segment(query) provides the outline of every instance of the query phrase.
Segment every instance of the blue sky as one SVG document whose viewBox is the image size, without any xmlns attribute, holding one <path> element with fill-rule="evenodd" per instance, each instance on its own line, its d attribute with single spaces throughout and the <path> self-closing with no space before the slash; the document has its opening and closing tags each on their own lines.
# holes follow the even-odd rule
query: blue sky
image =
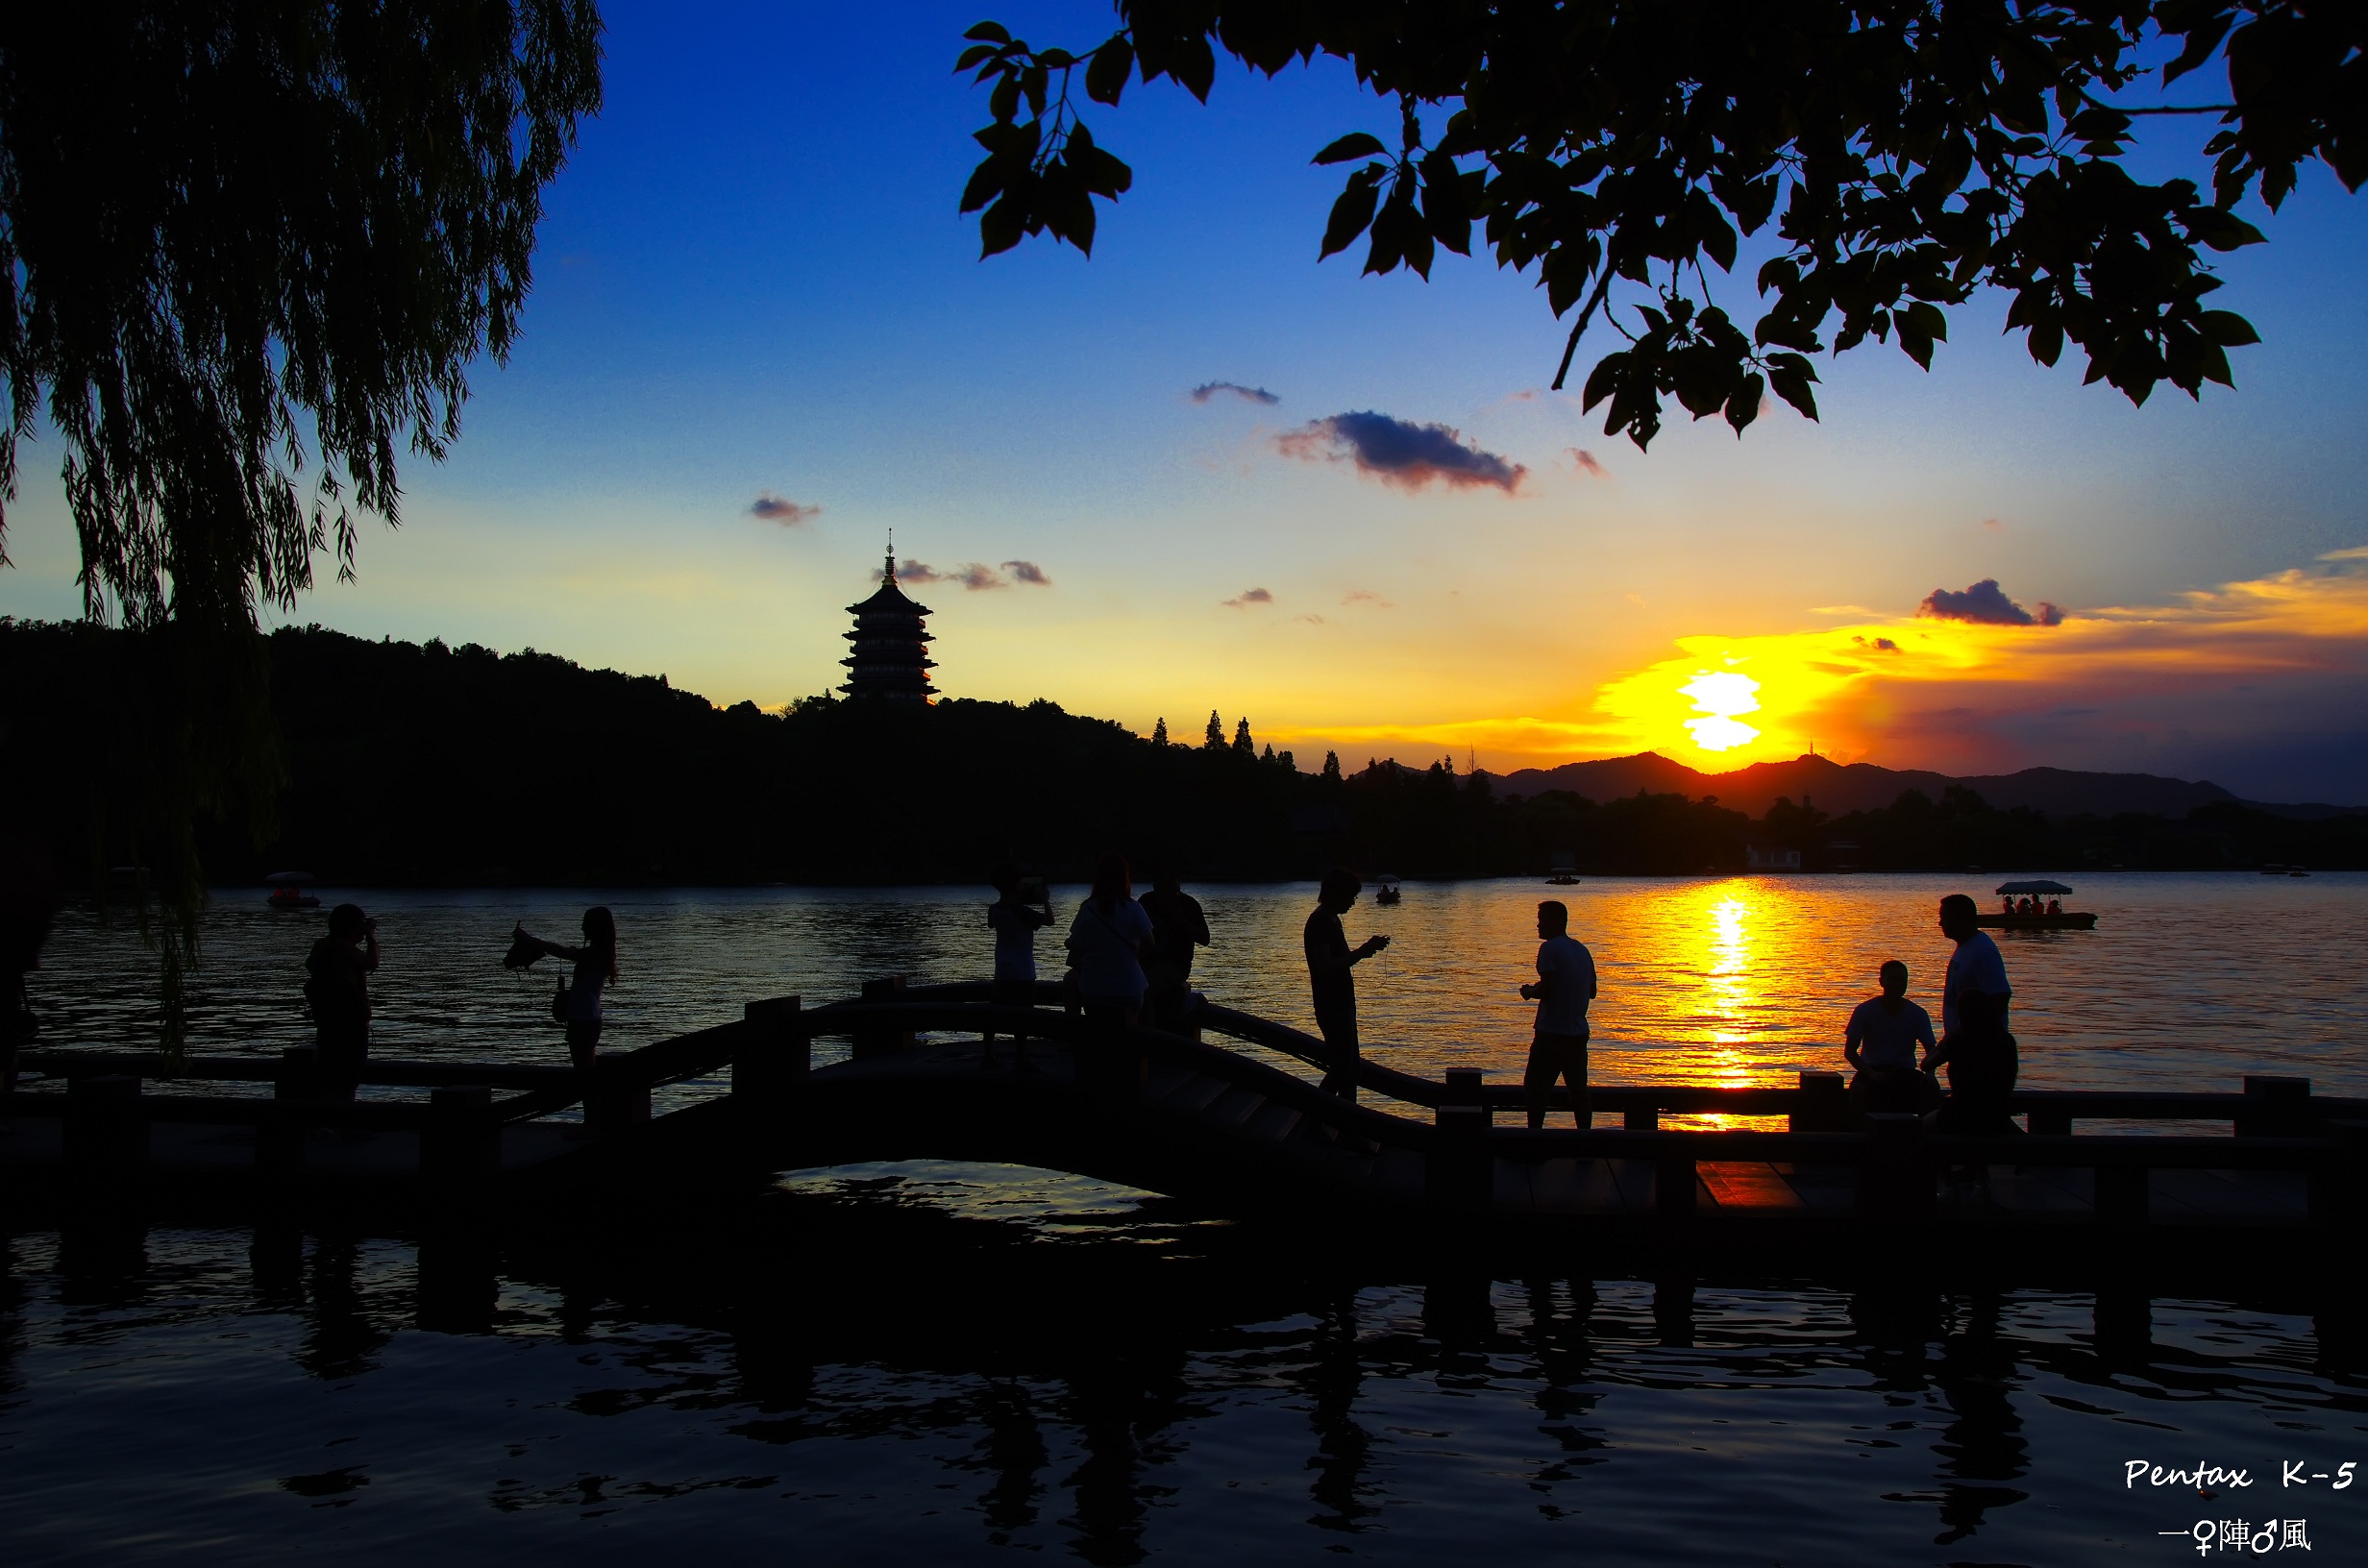
<svg viewBox="0 0 2368 1568">
<path fill-rule="evenodd" d="M 1088 260 L 1041 241 L 981 263 L 974 225 L 955 212 L 984 99 L 949 70 L 965 26 L 991 13 L 1038 41 L 1097 41 L 1111 19 L 1100 5 L 670 7 L 609 5 L 605 109 L 551 193 L 524 340 L 507 367 L 483 366 L 452 459 L 408 467 L 404 528 L 364 530 L 358 584 L 323 583 L 294 616 L 362 633 L 537 647 L 770 706 L 836 683 L 844 617 L 894 527 L 898 551 L 936 566 L 1038 562 L 1050 587 L 925 585 L 949 694 L 1055 700 L 1147 730 L 1156 716 L 1194 731 L 1212 706 L 1291 745 L 1418 755 L 1475 747 L 1488 766 L 1633 747 L 1600 723 L 1599 692 L 1675 654 L 1678 638 L 1765 638 L 1910 615 L 1927 593 L 1994 577 L 2017 600 L 2089 609 L 2179 605 L 2181 595 L 2298 569 L 2368 541 L 2361 364 L 2368 312 L 2357 280 L 2368 209 L 2318 172 L 2223 275 L 2266 343 L 2236 355 L 2238 391 L 2159 392 L 2146 407 L 2032 364 L 1990 303 L 1957 312 L 1933 374 L 1878 346 L 1822 367 L 1821 425 L 1773 413 L 1739 442 L 1720 426 L 1671 427 L 1645 455 L 1543 388 L 1563 336 L 1527 279 L 1446 256 L 1427 284 L 1314 257 L 1337 177 L 1307 159 L 1341 132 L 1393 123 L 1336 62 L 1265 82 L 1227 70 L 1206 109 L 1164 83 L 1092 119 L 1137 177 Z M 2270 696 L 2205 671 L 2188 697 L 2080 695 L 2077 724 L 2027 705 L 1968 720 L 1988 760 L 2207 773 L 2250 794 L 2334 792 L 2364 753 L 2352 644 L 2318 637 Z M 1272 438 L 1320 417 L 1360 409 L 1445 424 L 1532 471 L 1519 491 L 1393 491 L 1341 465 L 1286 456 Z M 0 614 L 74 614 L 73 560 L 50 441 L 26 450 Z M 1850 731 L 1871 761 L 1959 762 L 1929 725 Z M 823 509 L 791 527 L 748 515 L 766 492 Z M 1185 396 L 1212 380 L 1271 389 L 1275 405 Z"/>
</svg>

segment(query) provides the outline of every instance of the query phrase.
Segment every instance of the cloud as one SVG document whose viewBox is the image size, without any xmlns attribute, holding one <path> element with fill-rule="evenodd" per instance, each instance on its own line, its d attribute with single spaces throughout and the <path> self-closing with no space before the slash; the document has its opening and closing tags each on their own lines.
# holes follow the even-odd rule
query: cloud
<svg viewBox="0 0 2368 1568">
<path fill-rule="evenodd" d="M 1220 602 L 1228 607 L 1241 607 L 1272 603 L 1273 597 L 1270 590 L 1263 587 L 1251 587 L 1237 597 Z"/>
<path fill-rule="evenodd" d="M 748 515 L 786 527 L 794 527 L 819 516 L 824 509 L 818 504 L 803 504 L 765 490 L 747 508 Z"/>
<path fill-rule="evenodd" d="M 1335 414 L 1275 438 L 1282 453 L 1307 460 L 1352 460 L 1360 472 L 1377 477 L 1385 483 L 1411 491 L 1424 489 L 1436 480 L 1452 488 L 1495 487 L 1509 494 L 1516 491 L 1528 470 L 1465 441 L 1458 430 L 1444 425 L 1409 422 L 1369 410 Z"/>
<path fill-rule="evenodd" d="M 1962 591 L 1936 589 L 1922 601 L 1917 614 L 1935 619 L 1993 625 L 2054 626 L 2062 623 L 2061 609 L 2044 600 L 2038 602 L 2035 615 L 2006 597 L 1993 577 L 1978 581 Z"/>
<path fill-rule="evenodd" d="M 1854 635 L 1851 640 L 1854 645 L 1868 648 L 1875 651 L 1897 653 L 1901 651 L 1900 645 L 1890 637 L 1876 637 L 1870 641 L 1862 635 Z"/>
<path fill-rule="evenodd" d="M 1209 381 L 1194 388 L 1189 395 L 1193 403 L 1204 404 L 1221 395 L 1228 394 L 1245 402 L 1265 405 L 1278 404 L 1282 400 L 1276 395 L 1262 387 L 1252 387 L 1229 381 Z"/>
<path fill-rule="evenodd" d="M 1344 595 L 1341 601 L 1344 606 L 1361 603 L 1369 603 L 1380 609 L 1392 609 L 1396 607 L 1394 602 L 1387 600 L 1377 592 L 1354 588 Z"/>
<path fill-rule="evenodd" d="M 1572 448 L 1566 450 L 1580 470 L 1597 478 L 1609 478 L 1609 474 L 1605 467 L 1591 452 L 1584 449 Z"/>
<path fill-rule="evenodd" d="M 999 589 L 1011 586 L 1014 581 L 1039 586 L 1051 586 L 1051 580 L 1034 562 L 1017 561 L 1002 563 L 1013 575 L 1008 579 L 991 566 L 981 562 L 968 562 L 944 570 L 937 569 L 923 561 L 908 557 L 899 563 L 897 570 L 900 580 L 910 585 L 939 582 L 957 585 L 969 591 Z M 876 581 L 881 575 L 876 570 L 873 575 Z"/>
<path fill-rule="evenodd" d="M 2005 531 L 2006 526 L 2002 519 L 1991 515 L 1981 520 L 1980 525 L 1983 528 L 1993 531 Z"/>
<path fill-rule="evenodd" d="M 1325 624 L 1325 618 L 1319 614 L 1308 612 L 1303 612 L 1296 615 L 1292 618 L 1296 621 L 1319 625 Z"/>
</svg>

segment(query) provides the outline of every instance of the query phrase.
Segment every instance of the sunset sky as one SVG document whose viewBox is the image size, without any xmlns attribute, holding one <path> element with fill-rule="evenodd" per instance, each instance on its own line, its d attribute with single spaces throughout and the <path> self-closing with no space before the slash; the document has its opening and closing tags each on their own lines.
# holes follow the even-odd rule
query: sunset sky
<svg viewBox="0 0 2368 1568">
<path fill-rule="evenodd" d="M 1323 749 L 1507 768 L 1653 748 L 1708 770 L 1819 747 L 1843 759 L 1987 772 L 2038 764 L 2207 776 L 2256 798 L 2368 800 L 2368 208 L 2314 168 L 2259 247 L 2227 259 L 2222 296 L 2264 335 L 2199 406 L 2167 386 L 2146 407 L 2031 363 L 1992 301 L 1958 312 L 1931 375 L 1880 345 L 1821 365 L 1821 425 L 1776 407 L 1745 435 L 1676 422 L 1642 454 L 1545 387 L 1563 336 L 1528 279 L 1443 255 L 1431 283 L 1315 257 L 1337 176 L 1307 158 L 1340 133 L 1392 124 L 1337 61 L 1266 83 L 1224 71 L 1206 110 L 1164 83 L 1089 119 L 1137 175 L 1089 260 L 1042 241 L 980 263 L 974 225 L 955 212 L 985 100 L 949 70 L 967 24 L 992 13 L 1038 42 L 1098 40 L 1106 6 L 608 7 L 607 108 L 551 193 L 524 340 L 508 367 L 483 366 L 453 458 L 407 468 L 404 527 L 364 529 L 357 584 L 322 583 L 294 615 L 361 634 L 537 648 L 770 707 L 838 683 L 846 605 L 865 595 L 892 527 L 898 554 L 925 564 L 946 695 L 1027 699 L 1196 735 L 1213 707 L 1315 765 Z M 24 449 L 0 614 L 77 614 L 74 551 L 49 438 Z M 1449 467 L 1388 467 L 1406 424 L 1450 427 Z"/>
</svg>

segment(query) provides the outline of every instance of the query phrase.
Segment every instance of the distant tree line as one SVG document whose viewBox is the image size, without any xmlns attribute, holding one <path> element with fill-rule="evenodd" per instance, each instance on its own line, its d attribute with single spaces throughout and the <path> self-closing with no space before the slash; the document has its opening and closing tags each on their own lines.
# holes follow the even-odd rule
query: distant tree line
<svg viewBox="0 0 2368 1568">
<path fill-rule="evenodd" d="M 1565 791 L 1505 799 L 1487 775 L 1378 760 L 1351 772 L 1331 756 L 1315 772 L 1212 715 L 1202 745 L 1168 745 L 1041 700 L 1024 705 L 954 699 L 925 707 L 813 698 L 771 713 L 745 702 L 724 710 L 659 678 L 587 670 L 550 654 L 366 640 L 307 627 L 267 638 L 271 700 L 284 739 L 275 797 L 210 801 L 203 852 L 216 881 L 243 881 L 290 868 L 346 884 L 899 882 L 974 879 L 1006 858 L 1075 879 L 1105 847 L 1199 878 L 1304 878 L 1334 863 L 1416 877 L 1543 873 L 1562 861 L 1583 873 L 1640 874 L 1741 870 L 1750 844 L 1799 847 L 1809 868 L 2040 870 L 2235 868 L 2271 860 L 2332 869 L 2368 867 L 2368 818 L 2299 822 L 2223 803 L 2176 821 L 2151 817 L 2053 819 L 2029 809 L 1994 810 L 1962 789 L 1835 819 L 1782 799 L 1758 822 L 1711 799 L 1649 794 L 1599 803 Z M 81 624 L 0 623 L 0 804 L 11 826 L 46 835 L 68 866 L 124 839 L 102 829 L 140 821 L 132 793 L 150 786 L 125 749 L 146 731 L 140 634 Z"/>
</svg>

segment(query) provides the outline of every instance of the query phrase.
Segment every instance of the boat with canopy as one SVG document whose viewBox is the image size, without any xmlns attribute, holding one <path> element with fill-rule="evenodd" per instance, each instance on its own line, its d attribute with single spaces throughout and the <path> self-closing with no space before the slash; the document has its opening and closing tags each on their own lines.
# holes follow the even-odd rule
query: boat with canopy
<svg viewBox="0 0 2368 1568">
<path fill-rule="evenodd" d="M 2096 913 L 2066 911 L 2060 908 L 2060 898 L 2072 894 L 2074 889 L 2060 882 L 2044 879 L 2006 881 L 1993 890 L 2010 907 L 1983 911 L 1976 919 L 1979 927 L 2009 930 L 2093 930 L 2098 919 Z"/>
</svg>

